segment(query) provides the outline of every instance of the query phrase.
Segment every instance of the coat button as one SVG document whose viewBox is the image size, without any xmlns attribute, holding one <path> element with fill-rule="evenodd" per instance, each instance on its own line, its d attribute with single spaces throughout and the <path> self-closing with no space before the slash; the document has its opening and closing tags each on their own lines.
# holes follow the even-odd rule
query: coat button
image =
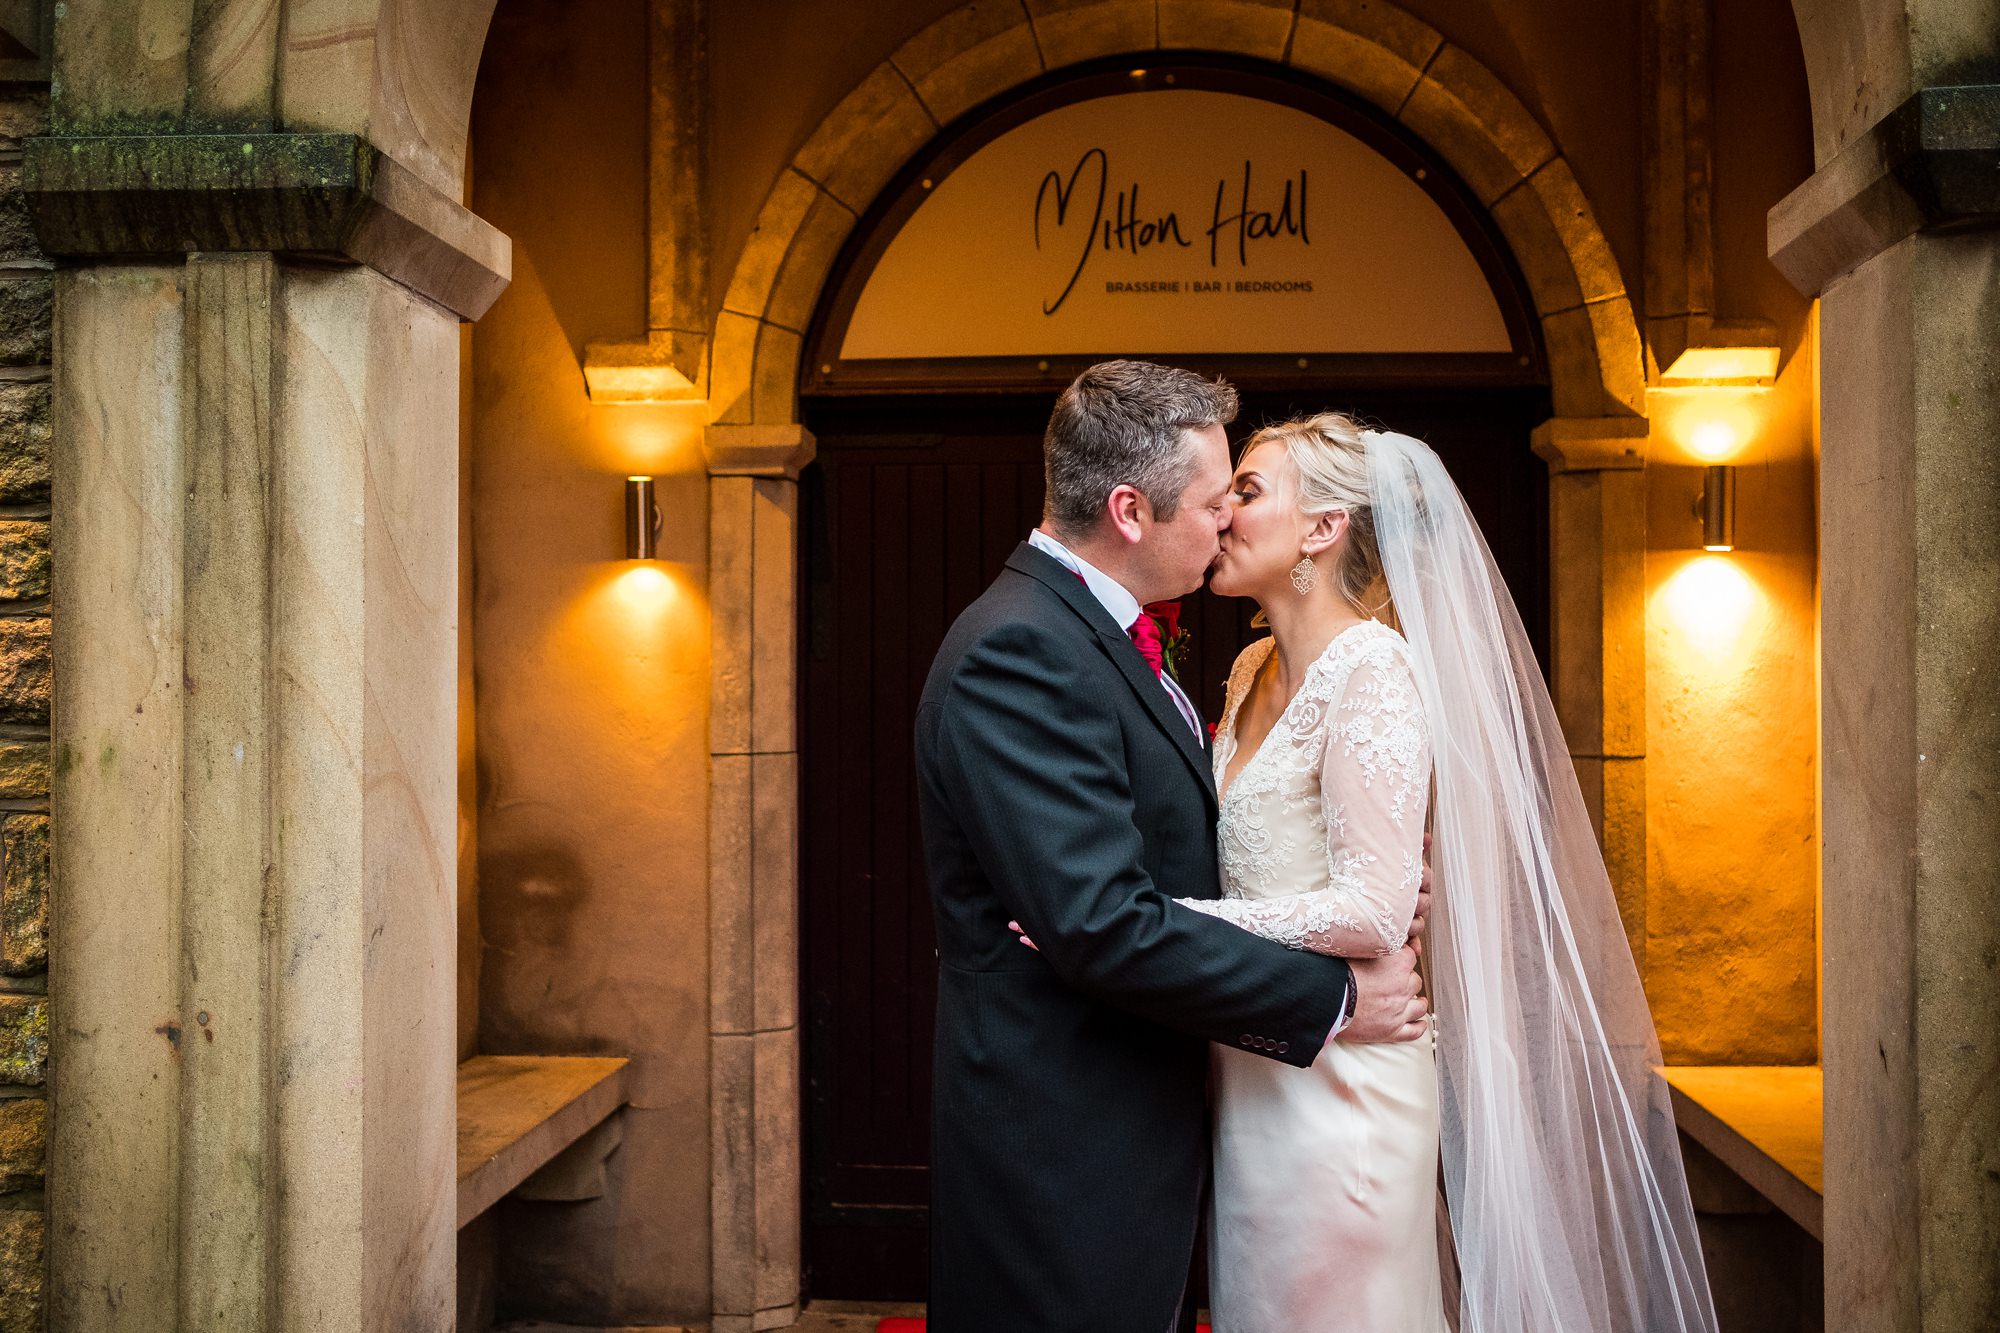
<svg viewBox="0 0 2000 1333">
<path fill-rule="evenodd" d="M 1280 1041 L 1276 1048 L 1277 1052 L 1282 1055 L 1288 1053 L 1289 1049 L 1289 1042 Z"/>
<path fill-rule="evenodd" d="M 1250 1047 L 1255 1044 L 1256 1038 L 1249 1034 L 1244 1034 L 1240 1039 L 1240 1044 L 1246 1047 Z"/>
</svg>

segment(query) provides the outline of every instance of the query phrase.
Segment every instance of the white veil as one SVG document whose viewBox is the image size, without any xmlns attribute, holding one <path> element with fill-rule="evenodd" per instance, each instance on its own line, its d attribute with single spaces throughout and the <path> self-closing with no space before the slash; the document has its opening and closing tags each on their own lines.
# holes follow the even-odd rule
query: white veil
<svg viewBox="0 0 2000 1333">
<path fill-rule="evenodd" d="M 1444 1181 L 1461 1275 L 1459 1333 L 1713 1333 L 1716 1327 L 1654 1027 L 1602 860 L 1550 699 L 1517 612 L 1473 518 L 1435 453 L 1408 435 L 1366 432 L 1373 515 L 1386 579 L 1434 730 L 1436 785 L 1431 856 L 1435 886 L 1426 950 L 1438 1035 Z"/>
</svg>

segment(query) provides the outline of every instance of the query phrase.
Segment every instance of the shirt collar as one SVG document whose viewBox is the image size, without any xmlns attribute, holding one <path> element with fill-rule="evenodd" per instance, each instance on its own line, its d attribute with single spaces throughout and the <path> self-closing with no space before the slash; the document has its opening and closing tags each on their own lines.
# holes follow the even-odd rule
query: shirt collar
<svg viewBox="0 0 2000 1333">
<path fill-rule="evenodd" d="M 1120 628 L 1129 632 L 1141 613 L 1141 604 L 1122 584 L 1078 556 L 1059 541 L 1037 527 L 1029 534 L 1028 542 L 1081 577 L 1086 586 Z"/>
</svg>

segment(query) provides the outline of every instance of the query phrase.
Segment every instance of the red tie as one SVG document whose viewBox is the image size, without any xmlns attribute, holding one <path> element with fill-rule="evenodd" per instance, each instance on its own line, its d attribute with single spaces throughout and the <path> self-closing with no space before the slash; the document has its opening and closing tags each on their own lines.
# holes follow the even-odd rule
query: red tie
<svg viewBox="0 0 2000 1333">
<path fill-rule="evenodd" d="M 1164 659 L 1162 641 L 1157 623 L 1152 616 L 1142 609 L 1141 614 L 1126 632 L 1158 679 L 1162 675 Z M 1088 587 L 1088 582 L 1081 572 L 1071 569 L 1073 576 Z"/>
<path fill-rule="evenodd" d="M 1162 677 L 1164 661 L 1163 643 L 1157 622 L 1151 614 L 1142 609 L 1141 614 L 1127 630 L 1128 636 L 1138 649 L 1157 678 Z M 1088 582 L 1081 572 L 1071 569 L 1073 576 L 1088 587 Z"/>
<path fill-rule="evenodd" d="M 1126 631 L 1157 678 L 1163 673 L 1163 644 L 1158 624 L 1153 617 L 1142 610 L 1140 615 Z"/>
</svg>

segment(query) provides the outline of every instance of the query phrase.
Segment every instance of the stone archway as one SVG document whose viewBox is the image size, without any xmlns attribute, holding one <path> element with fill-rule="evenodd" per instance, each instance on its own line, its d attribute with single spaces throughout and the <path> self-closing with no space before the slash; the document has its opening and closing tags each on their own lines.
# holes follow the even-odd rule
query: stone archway
<svg viewBox="0 0 2000 1333">
<path fill-rule="evenodd" d="M 1551 518 L 1568 558 L 1554 569 L 1551 592 L 1559 708 L 1629 919 L 1642 919 L 1645 870 L 1643 528 L 1644 368 L 1640 335 L 1622 274 L 1568 163 L 1527 108 L 1475 58 L 1393 4 L 1271 5 L 1244 0 L 1090 0 L 1049 11 L 1039 4 L 975 0 L 915 35 L 847 94 L 780 174 L 736 263 L 712 328 L 700 391 L 707 397 L 714 675 L 711 688 L 711 1015 L 712 1267 L 716 1329 L 745 1330 L 787 1320 L 799 1287 L 798 1214 L 800 1195 L 797 980 L 798 776 L 795 675 L 797 474 L 814 450 L 797 412 L 804 334 L 843 244 L 890 178 L 960 115 L 1048 73 L 1087 60 L 1196 48 L 1251 57 L 1315 75 L 1383 109 L 1444 158 L 1493 216 L 1529 284 L 1549 358 L 1556 418 L 1536 433 L 1536 449 L 1552 464 Z M 626 356 L 644 344 L 605 349 Z"/>
<path fill-rule="evenodd" d="M 1643 417 L 1644 371 L 1640 336 L 1622 273 L 1567 162 L 1533 116 L 1490 70 L 1427 25 L 1391 4 L 1329 6 L 1319 18 L 1248 0 L 1198 4 L 1160 0 L 1156 25 L 1152 5 L 1100 0 L 1037 15 L 1022 6 L 977 0 L 942 18 L 905 43 L 839 103 L 776 181 L 736 264 L 714 323 L 707 393 L 711 420 L 722 425 L 792 425 L 803 331 L 843 242 L 884 184 L 920 149 L 961 114 L 1049 72 L 1085 60 L 1174 49 L 1222 50 L 1313 74 L 1385 110 L 1440 154 L 1492 214 L 1530 285 L 1549 355 L 1555 408 L 1559 418 Z"/>
</svg>

